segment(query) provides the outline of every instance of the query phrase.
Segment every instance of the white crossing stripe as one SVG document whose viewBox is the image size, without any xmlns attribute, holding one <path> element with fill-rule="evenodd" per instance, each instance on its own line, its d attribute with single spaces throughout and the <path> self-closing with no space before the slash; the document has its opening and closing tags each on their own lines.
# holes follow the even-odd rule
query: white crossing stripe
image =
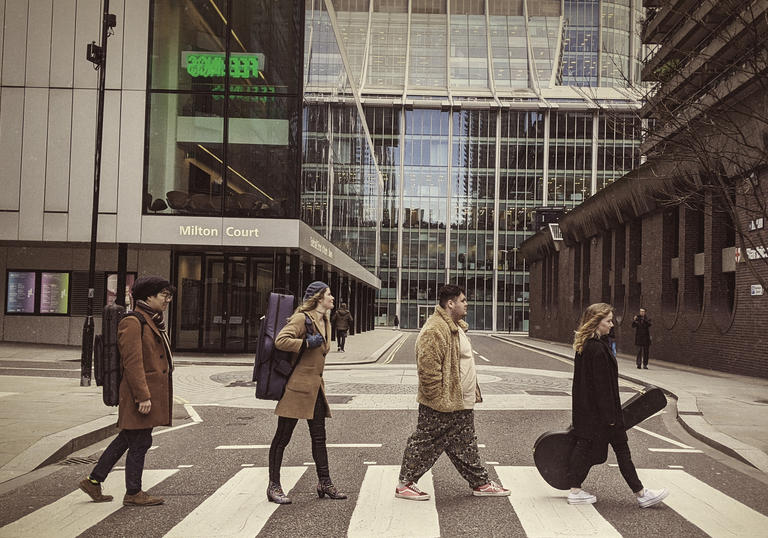
<svg viewBox="0 0 768 538">
<path fill-rule="evenodd" d="M 353 443 L 339 444 L 329 443 L 325 445 L 328 448 L 378 448 L 382 447 L 382 443 Z M 269 449 L 271 445 L 266 444 L 262 445 L 221 445 L 214 448 L 217 450 L 233 450 L 256 449 Z"/>
<path fill-rule="evenodd" d="M 643 428 L 638 426 L 634 426 L 633 429 L 654 437 L 658 439 L 663 440 L 678 447 L 686 449 L 694 449 L 691 446 L 669 438 L 657 433 Z"/>
<path fill-rule="evenodd" d="M 666 487 L 670 491 L 669 495 L 663 502 L 680 515 L 709 535 L 715 537 L 753 537 L 768 529 L 768 517 L 752 509 L 683 471 L 679 470 L 653 469 L 637 470 L 641 480 L 652 488 Z"/>
<path fill-rule="evenodd" d="M 368 466 L 349 526 L 347 535 L 349 538 L 392 537 L 409 537 L 416 536 L 427 538 L 440 536 L 439 520 L 433 493 L 433 484 L 431 470 L 419 480 L 418 488 L 432 495 L 429 501 L 417 501 L 395 498 L 395 489 L 398 483 L 400 466 Z"/>
<path fill-rule="evenodd" d="M 511 494 L 508 498 L 519 519 L 528 538 L 550 538 L 558 536 L 575 536 L 620 537 L 619 532 L 599 514 L 593 505 L 568 505 L 566 499 L 568 493 L 552 488 L 542 479 L 535 467 L 511 466 L 496 466 L 495 469 L 502 484 L 511 490 Z"/>
<path fill-rule="evenodd" d="M 702 453 L 702 451 L 697 449 L 691 448 L 648 448 L 649 451 L 659 453 Z"/>
<path fill-rule="evenodd" d="M 124 483 L 124 472 L 113 471 L 103 486 L 103 494 L 112 494 L 115 498 L 112 502 L 94 503 L 84 492 L 77 490 L 44 507 L 29 514 L 0 529 L 0 537 L 39 536 L 55 536 L 59 538 L 76 537 L 123 507 L 122 494 Z M 149 489 L 176 473 L 178 469 L 168 470 L 144 470 L 142 482 L 145 489 Z"/>
<path fill-rule="evenodd" d="M 279 505 L 268 501 L 266 495 L 269 477 L 267 468 L 244 468 L 237 473 L 165 535 L 167 537 L 209 537 L 216 536 L 239 537 L 252 537 L 257 535 Z M 286 493 L 293 488 L 305 471 L 306 467 L 282 467 L 281 472 L 281 482 Z"/>
</svg>

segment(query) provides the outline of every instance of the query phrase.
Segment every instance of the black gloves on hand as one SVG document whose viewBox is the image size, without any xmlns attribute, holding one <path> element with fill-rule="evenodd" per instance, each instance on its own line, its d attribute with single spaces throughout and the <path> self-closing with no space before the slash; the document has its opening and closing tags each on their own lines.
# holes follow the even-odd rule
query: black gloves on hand
<svg viewBox="0 0 768 538">
<path fill-rule="evenodd" d="M 323 344 L 324 340 L 322 334 L 316 333 L 311 335 L 307 336 L 306 341 L 307 348 L 311 349 L 318 347 Z"/>
</svg>

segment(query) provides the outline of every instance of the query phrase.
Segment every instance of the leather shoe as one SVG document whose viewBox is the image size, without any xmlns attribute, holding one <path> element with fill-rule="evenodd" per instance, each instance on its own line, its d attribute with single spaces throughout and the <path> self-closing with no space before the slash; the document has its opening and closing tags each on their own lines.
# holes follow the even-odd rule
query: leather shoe
<svg viewBox="0 0 768 538">
<path fill-rule="evenodd" d="M 347 499 L 347 495 L 341 492 L 331 483 L 327 484 L 317 484 L 317 493 L 320 498 L 324 498 L 326 494 L 331 499 L 340 500 Z"/>
<path fill-rule="evenodd" d="M 109 495 L 102 495 L 101 484 L 95 484 L 86 477 L 79 484 L 79 488 L 84 492 L 89 495 L 94 502 L 108 502 L 113 500 L 113 496 Z"/>
<path fill-rule="evenodd" d="M 164 499 L 160 497 L 155 497 L 150 495 L 143 491 L 140 491 L 133 495 L 125 494 L 123 501 L 124 506 L 146 506 L 159 505 L 164 503 Z"/>
<path fill-rule="evenodd" d="M 269 501 L 279 504 L 291 504 L 291 499 L 284 493 L 280 484 L 276 483 L 270 481 L 267 490 L 266 494 Z"/>
</svg>

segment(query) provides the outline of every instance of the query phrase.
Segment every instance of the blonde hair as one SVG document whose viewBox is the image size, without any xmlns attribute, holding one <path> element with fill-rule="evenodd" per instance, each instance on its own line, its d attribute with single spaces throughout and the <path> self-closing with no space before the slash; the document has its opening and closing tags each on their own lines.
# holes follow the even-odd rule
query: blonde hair
<svg viewBox="0 0 768 538">
<path fill-rule="evenodd" d="M 315 310 L 322 299 L 325 293 L 329 288 L 324 288 L 317 293 L 313 295 L 301 304 L 297 308 L 294 313 L 307 312 Z"/>
<path fill-rule="evenodd" d="M 574 333 L 573 349 L 578 353 L 582 352 L 584 345 L 589 338 L 598 337 L 597 330 L 600 321 L 612 313 L 613 309 L 611 305 L 606 303 L 596 303 L 589 306 L 583 313 L 579 322 L 579 327 Z"/>
</svg>

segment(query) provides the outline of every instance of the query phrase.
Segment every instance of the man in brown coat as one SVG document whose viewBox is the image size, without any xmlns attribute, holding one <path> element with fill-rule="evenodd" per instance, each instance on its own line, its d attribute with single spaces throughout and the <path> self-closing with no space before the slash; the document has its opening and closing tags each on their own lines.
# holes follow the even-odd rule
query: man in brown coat
<svg viewBox="0 0 768 538">
<path fill-rule="evenodd" d="M 169 340 L 164 321 L 163 314 L 176 291 L 169 281 L 159 276 L 145 276 L 136 280 L 132 288 L 135 314 L 125 316 L 118 325 L 118 347 L 121 359 L 122 377 L 119 390 L 119 402 L 118 427 L 121 431 L 105 450 L 91 474 L 80 482 L 79 487 L 96 502 L 107 502 L 112 500 L 112 496 L 102 494 L 101 484 L 122 455 L 127 451 L 125 475 L 126 491 L 123 501 L 124 505 L 144 506 L 162 504 L 165 500 L 150 495 L 142 490 L 141 483 L 145 456 L 152 443 L 152 428 L 156 426 L 170 426 L 172 421 L 172 375 L 173 365 Z"/>
<path fill-rule="evenodd" d="M 412 500 L 428 500 L 430 495 L 419 490 L 416 483 L 435 463 L 442 453 L 446 452 L 454 465 L 470 486 L 474 496 L 509 496 L 510 491 L 489 480 L 488 472 L 480 462 L 474 425 L 473 404 L 482 401 L 477 380 L 471 344 L 465 333 L 467 325 L 463 320 L 467 311 L 467 300 L 463 289 L 454 285 L 444 285 L 438 292 L 440 303 L 422 328 L 416 342 L 419 414 L 417 428 L 407 441 L 400 472 L 399 483 L 395 491 L 395 497 Z"/>
</svg>

